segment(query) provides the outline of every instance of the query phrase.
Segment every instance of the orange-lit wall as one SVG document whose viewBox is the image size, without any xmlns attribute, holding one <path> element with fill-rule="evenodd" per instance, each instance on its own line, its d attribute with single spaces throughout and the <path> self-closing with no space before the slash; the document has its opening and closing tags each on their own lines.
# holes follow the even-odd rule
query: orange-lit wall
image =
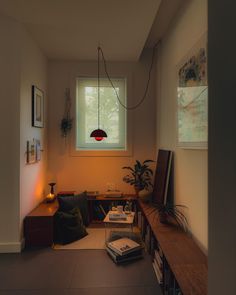
<svg viewBox="0 0 236 295">
<path fill-rule="evenodd" d="M 133 192 L 133 188 L 121 180 L 125 173 L 121 168 L 125 165 L 133 165 L 135 159 L 145 160 L 146 158 L 156 159 L 155 134 L 155 97 L 154 76 L 151 83 L 147 98 L 142 106 L 138 109 L 132 112 L 133 133 L 131 134 L 133 146 L 133 153 L 131 157 L 72 157 L 69 153 L 69 139 L 66 141 L 61 137 L 60 124 L 64 111 L 64 93 L 66 88 L 77 75 L 91 75 L 96 77 L 97 73 L 97 66 L 96 62 L 65 62 L 51 61 L 49 64 L 49 111 L 48 115 L 49 121 L 49 166 L 48 181 L 53 180 L 57 182 L 57 191 L 62 190 L 74 190 L 78 191 L 89 190 L 97 190 L 103 193 L 107 188 L 107 183 L 113 183 L 116 188 L 126 192 Z M 128 97 L 129 104 L 135 103 L 142 97 L 144 90 L 147 77 L 148 69 L 150 62 L 151 52 L 147 51 L 142 56 L 140 62 L 134 63 L 129 63 L 121 62 L 108 64 L 108 68 L 111 74 L 120 73 L 128 74 L 132 76 L 131 86 L 132 88 L 132 96 Z M 127 116 L 131 116 L 130 112 Z"/>
</svg>

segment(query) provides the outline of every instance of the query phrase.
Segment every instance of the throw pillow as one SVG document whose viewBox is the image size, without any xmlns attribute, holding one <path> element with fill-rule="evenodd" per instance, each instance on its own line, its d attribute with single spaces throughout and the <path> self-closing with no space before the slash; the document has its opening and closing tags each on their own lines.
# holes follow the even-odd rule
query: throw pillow
<svg viewBox="0 0 236 295">
<path fill-rule="evenodd" d="M 67 244 L 82 238 L 83 237 L 87 235 L 87 232 L 83 223 L 82 217 L 79 208 L 73 208 L 72 210 L 67 212 L 59 211 L 55 214 L 54 219 L 54 242 L 62 244 Z"/>
<path fill-rule="evenodd" d="M 87 226 L 89 223 L 88 204 L 87 196 L 86 192 L 84 192 L 82 193 L 77 195 L 71 196 L 58 196 L 59 210 L 60 211 L 67 212 L 73 209 L 74 208 L 79 208 L 83 219 L 84 224 Z"/>
</svg>

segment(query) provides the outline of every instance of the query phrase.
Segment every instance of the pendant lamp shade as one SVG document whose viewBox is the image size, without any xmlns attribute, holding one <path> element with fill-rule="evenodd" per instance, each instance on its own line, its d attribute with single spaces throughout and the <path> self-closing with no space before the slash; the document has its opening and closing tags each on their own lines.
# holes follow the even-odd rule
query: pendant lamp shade
<svg viewBox="0 0 236 295">
<path fill-rule="evenodd" d="M 90 135 L 90 137 L 94 137 L 96 141 L 100 141 L 104 139 L 104 137 L 108 137 L 107 136 L 106 132 L 101 129 L 97 129 L 93 131 L 92 132 Z"/>
</svg>

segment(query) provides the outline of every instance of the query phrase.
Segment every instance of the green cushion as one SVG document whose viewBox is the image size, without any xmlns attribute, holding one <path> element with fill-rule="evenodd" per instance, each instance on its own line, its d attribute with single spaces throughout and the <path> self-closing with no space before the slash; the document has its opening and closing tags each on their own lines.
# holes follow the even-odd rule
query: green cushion
<svg viewBox="0 0 236 295">
<path fill-rule="evenodd" d="M 54 242 L 56 243 L 65 244 L 70 243 L 83 237 L 87 235 L 87 232 L 85 227 L 83 223 L 82 217 L 79 208 L 76 207 L 71 210 L 67 212 L 59 211 L 55 214 L 54 219 Z"/>
<path fill-rule="evenodd" d="M 84 224 L 87 226 L 89 222 L 88 205 L 87 195 L 86 192 L 84 192 L 82 193 L 77 195 L 69 196 L 58 196 L 59 210 L 60 211 L 66 212 L 70 211 L 74 208 L 79 208 L 83 219 Z"/>
</svg>

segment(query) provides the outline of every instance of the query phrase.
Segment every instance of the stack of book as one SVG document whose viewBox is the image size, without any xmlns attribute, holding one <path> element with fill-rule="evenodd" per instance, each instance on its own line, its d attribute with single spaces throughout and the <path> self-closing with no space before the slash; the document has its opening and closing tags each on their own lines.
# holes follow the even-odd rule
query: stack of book
<svg viewBox="0 0 236 295">
<path fill-rule="evenodd" d="M 121 213 L 115 212 L 117 213 L 109 213 L 109 220 L 117 221 L 122 220 L 127 220 L 127 215 L 125 213 Z"/>
<path fill-rule="evenodd" d="M 108 243 L 106 248 L 107 252 L 112 259 L 115 263 L 119 264 L 139 259 L 143 257 L 142 252 L 142 248 L 140 244 L 130 239 L 125 237 L 126 238 L 121 238 L 114 241 L 112 241 Z"/>
</svg>

